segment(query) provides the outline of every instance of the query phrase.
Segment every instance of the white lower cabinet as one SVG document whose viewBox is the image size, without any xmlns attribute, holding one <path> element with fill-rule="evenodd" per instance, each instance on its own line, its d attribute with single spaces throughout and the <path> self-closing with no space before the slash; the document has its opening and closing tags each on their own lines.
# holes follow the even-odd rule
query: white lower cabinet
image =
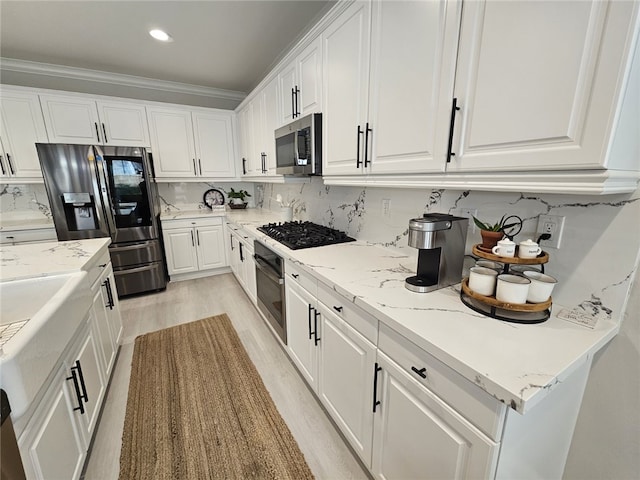
<svg viewBox="0 0 640 480">
<path fill-rule="evenodd" d="M 493 478 L 495 474 L 506 407 L 454 372 L 424 352 L 413 349 L 409 342 L 385 327 L 379 332 L 377 320 L 288 261 L 285 268 L 287 327 L 287 350 L 291 359 L 360 459 L 375 477 L 382 479 L 429 478 L 448 479 Z M 384 354 L 380 346 L 390 351 Z M 412 378 L 417 372 L 419 380 Z"/>
<path fill-rule="evenodd" d="M 244 235 L 241 228 L 229 223 L 227 225 L 227 239 L 230 250 L 229 259 L 229 264 L 234 275 L 247 294 L 254 304 L 257 303 L 255 262 L 253 258 L 254 250 L 253 241 L 251 237 Z"/>
<path fill-rule="evenodd" d="M 340 299 L 330 297 L 325 287 L 287 262 L 285 268 L 286 274 L 287 349 L 292 360 L 302 375 L 314 391 L 353 448 L 367 467 L 371 467 L 371 454 L 373 423 L 372 401 L 376 346 L 346 321 L 357 315 L 352 308 L 348 310 Z M 369 322 L 361 316 L 359 322 Z"/>
<path fill-rule="evenodd" d="M 382 479 L 419 478 L 456 479 L 479 478 L 494 478 L 500 445 L 487 437 L 437 396 L 408 375 L 404 370 L 383 353 L 378 350 L 377 365 L 382 369 L 378 372 L 376 409 L 372 471 L 375 477 Z"/>
<path fill-rule="evenodd" d="M 318 377 L 318 368 L 319 350 L 318 345 L 321 341 L 322 332 L 318 330 L 319 323 L 318 319 L 319 313 L 315 308 L 317 304 L 315 296 L 307 291 L 287 274 L 285 281 L 285 289 L 287 324 L 287 345 L 289 354 L 293 362 L 314 391 L 317 391 Z"/>
<path fill-rule="evenodd" d="M 40 479 L 76 479 L 80 476 L 90 441 L 97 422 L 106 387 L 106 382 L 102 375 L 95 332 L 95 318 L 90 313 L 82 324 L 70 350 L 56 370 L 55 375 L 22 434 L 18 442 L 27 478 Z"/>
<path fill-rule="evenodd" d="M 353 448 L 367 467 L 371 467 L 373 419 L 373 390 L 375 370 L 376 346 L 370 342 L 357 331 L 339 317 L 323 304 L 319 302 L 318 309 L 321 315 L 321 343 L 318 373 L 318 396 Z"/>
<path fill-rule="evenodd" d="M 112 267 L 107 251 L 87 274 L 94 302 L 88 312 L 77 314 L 84 317 L 77 331 L 53 367 L 48 382 L 44 384 L 34 403 L 25 414 L 25 423 L 19 434 L 18 443 L 27 479 L 76 479 L 80 477 L 90 443 L 97 424 L 109 379 L 114 366 L 122 329 L 122 324 Z"/>
<path fill-rule="evenodd" d="M 122 321 L 119 308 L 118 296 L 115 288 L 115 281 L 112 267 L 110 263 L 106 263 L 97 267 L 103 271 L 95 282 L 92 287 L 93 300 L 92 311 L 96 319 L 96 327 L 98 331 L 98 344 L 103 364 L 103 371 L 105 378 L 109 378 L 114 365 L 122 332 Z"/>
<path fill-rule="evenodd" d="M 223 226 L 221 216 L 207 219 L 181 220 L 163 220 L 163 238 L 168 270 L 171 280 L 176 280 L 206 276 L 212 274 L 213 270 L 228 266 L 226 255 Z"/>
<path fill-rule="evenodd" d="M 43 398 L 30 423 L 18 442 L 26 475 L 30 479 L 79 479 L 86 455 L 86 451 L 83 436 L 75 418 L 74 409 L 77 405 L 78 400 L 73 386 L 66 379 L 69 373 L 65 365 L 59 365 L 50 387 Z"/>
</svg>

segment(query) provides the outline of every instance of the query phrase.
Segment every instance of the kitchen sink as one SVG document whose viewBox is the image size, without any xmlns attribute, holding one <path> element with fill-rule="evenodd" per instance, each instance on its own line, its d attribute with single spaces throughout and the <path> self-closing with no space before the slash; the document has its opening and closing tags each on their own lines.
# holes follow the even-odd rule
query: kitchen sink
<svg viewBox="0 0 640 480">
<path fill-rule="evenodd" d="M 6 391 L 12 406 L 12 415 L 16 420 L 25 412 L 52 371 L 59 363 L 60 357 L 87 314 L 92 302 L 90 290 L 86 280 L 86 271 L 68 274 L 31 278 L 5 282 L 0 282 L 0 387 Z"/>
</svg>

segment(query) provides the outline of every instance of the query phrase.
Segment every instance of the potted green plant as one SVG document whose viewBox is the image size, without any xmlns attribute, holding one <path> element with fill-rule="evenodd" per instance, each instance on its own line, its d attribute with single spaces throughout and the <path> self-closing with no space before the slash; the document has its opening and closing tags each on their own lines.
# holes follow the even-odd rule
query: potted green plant
<svg viewBox="0 0 640 480">
<path fill-rule="evenodd" d="M 484 222 L 473 216 L 473 220 L 476 226 L 480 229 L 480 233 L 482 238 L 482 242 L 481 246 L 486 249 L 491 249 L 506 235 L 511 237 L 519 232 L 520 230 L 514 233 L 508 234 L 505 232 L 513 227 L 522 227 L 522 220 L 518 217 L 514 215 L 508 216 L 505 213 L 499 221 L 493 224 Z M 515 219 L 514 222 L 506 223 L 510 219 Z"/>
<path fill-rule="evenodd" d="M 245 190 L 241 190 L 235 191 L 232 186 L 227 193 L 229 200 L 229 204 L 230 208 L 235 209 L 243 209 L 247 207 L 247 203 L 244 198 L 252 196 Z"/>
</svg>

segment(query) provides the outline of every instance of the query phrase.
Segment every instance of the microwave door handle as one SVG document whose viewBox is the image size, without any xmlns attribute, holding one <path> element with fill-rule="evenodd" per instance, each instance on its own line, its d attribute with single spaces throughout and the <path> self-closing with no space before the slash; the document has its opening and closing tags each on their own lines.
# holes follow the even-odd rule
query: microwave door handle
<svg viewBox="0 0 640 480">
<path fill-rule="evenodd" d="M 293 132 L 294 138 L 294 143 L 293 160 L 293 164 L 294 168 L 298 166 L 299 158 L 298 154 L 299 152 L 299 147 L 298 132 L 297 130 Z"/>
</svg>

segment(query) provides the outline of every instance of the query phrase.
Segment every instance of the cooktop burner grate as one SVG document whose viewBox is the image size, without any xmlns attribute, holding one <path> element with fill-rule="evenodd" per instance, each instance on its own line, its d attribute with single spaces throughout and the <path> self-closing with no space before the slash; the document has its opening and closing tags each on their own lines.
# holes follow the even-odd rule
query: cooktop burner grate
<svg viewBox="0 0 640 480">
<path fill-rule="evenodd" d="M 273 238 L 289 248 L 294 250 L 355 241 L 355 239 L 348 236 L 344 232 L 310 222 L 297 222 L 272 223 L 258 227 L 258 230 Z"/>
</svg>

